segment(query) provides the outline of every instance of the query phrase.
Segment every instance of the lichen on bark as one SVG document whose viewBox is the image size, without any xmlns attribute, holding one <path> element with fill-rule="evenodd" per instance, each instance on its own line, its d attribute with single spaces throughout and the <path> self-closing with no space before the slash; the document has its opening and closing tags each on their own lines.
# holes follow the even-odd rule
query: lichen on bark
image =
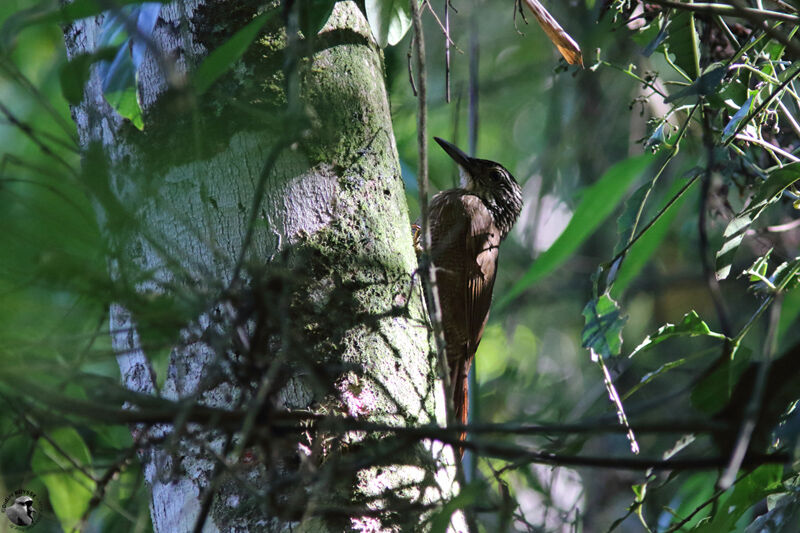
<svg viewBox="0 0 800 533">
<path fill-rule="evenodd" d="M 406 205 L 384 83 L 381 54 L 357 5 L 340 1 L 319 36 L 288 40 L 282 16 L 275 16 L 239 63 L 199 100 L 188 83 L 169 85 L 150 56 L 140 70 L 139 88 L 146 122 L 143 133 L 128 126 L 104 101 L 96 74 L 88 83 L 84 101 L 73 110 L 84 147 L 101 147 L 103 163 L 93 166 L 87 156 L 87 175 L 92 173 L 99 219 L 116 247 L 109 260 L 118 282 L 136 290 L 117 290 L 120 302 L 111 309 L 112 337 L 126 385 L 141 391 L 243 412 L 245 429 L 236 435 L 188 423 L 136 429 L 152 437 L 141 456 L 153 495 L 151 509 L 156 530 L 192 525 L 209 490 L 214 493 L 207 523 L 209 530 L 239 528 L 279 531 L 302 519 L 331 530 L 378 522 L 379 528 L 421 527 L 424 511 L 373 513 L 399 502 L 434 505 L 452 492 L 452 451 L 441 447 L 331 426 L 310 426 L 300 433 L 271 428 L 269 413 L 292 410 L 398 424 L 443 423 L 444 404 L 417 280 Z M 153 39 L 162 54 L 187 71 L 257 13 L 259 2 L 188 1 L 163 7 Z M 163 387 L 154 377 L 146 339 L 164 323 L 146 302 L 168 302 L 180 318 Z M 65 30 L 70 55 L 92 50 L 101 17 L 77 22 Z M 341 513 L 342 506 L 371 512 Z M 263 179 L 263 197 L 253 199 Z M 176 509 L 189 514 L 176 519 Z"/>
</svg>

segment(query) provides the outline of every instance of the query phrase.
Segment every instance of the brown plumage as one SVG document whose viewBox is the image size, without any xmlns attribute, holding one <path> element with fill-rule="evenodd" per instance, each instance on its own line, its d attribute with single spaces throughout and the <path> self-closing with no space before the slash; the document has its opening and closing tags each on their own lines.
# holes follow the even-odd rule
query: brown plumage
<svg viewBox="0 0 800 533">
<path fill-rule="evenodd" d="M 431 242 L 430 256 L 436 272 L 442 319 L 456 421 L 466 425 L 468 410 L 468 373 L 487 321 L 497 269 L 499 247 L 518 217 L 522 206 L 521 189 L 509 171 L 496 162 L 469 157 L 453 145 L 439 138 L 434 138 L 459 166 L 462 180 L 461 187 L 440 192 L 431 199 L 429 210 Z"/>
</svg>

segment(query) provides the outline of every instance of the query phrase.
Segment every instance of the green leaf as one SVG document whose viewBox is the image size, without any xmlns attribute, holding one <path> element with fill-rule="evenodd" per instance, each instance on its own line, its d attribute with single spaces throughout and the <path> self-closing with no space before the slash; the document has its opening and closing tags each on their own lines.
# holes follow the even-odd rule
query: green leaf
<svg viewBox="0 0 800 533">
<path fill-rule="evenodd" d="M 688 362 L 688 358 L 681 358 L 676 360 L 665 363 L 655 370 L 647 373 L 640 378 L 639 382 L 626 392 L 622 399 L 626 400 L 634 394 L 645 385 L 647 384 L 657 377 L 675 368 L 677 368 Z"/>
<path fill-rule="evenodd" d="M 617 272 L 610 290 L 612 297 L 619 298 L 631 282 L 639 273 L 663 242 L 674 220 L 687 197 L 687 194 L 681 194 L 649 229 L 637 241 L 628 251 L 622 264 Z M 663 209 L 670 200 L 676 197 L 687 183 L 686 178 L 675 181 L 659 209 Z M 623 227 L 627 222 L 618 221 L 618 225 L 623 232 Z"/>
<path fill-rule="evenodd" d="M 767 206 L 779 200 L 782 192 L 800 178 L 800 163 L 793 163 L 772 171 L 758 189 L 746 208 L 745 208 L 730 221 L 723 234 L 725 241 L 723 245 L 716 255 L 716 276 L 719 281 L 728 277 L 736 251 L 741 243 L 748 228 L 762 213 Z"/>
<path fill-rule="evenodd" d="M 742 516 L 753 506 L 760 503 L 769 494 L 782 490 L 781 481 L 783 469 L 782 465 L 761 465 L 749 475 L 737 482 L 731 494 L 719 502 L 719 510 L 713 514 L 711 520 L 704 522 L 692 531 L 700 533 L 726 533 L 738 530 L 737 523 Z"/>
<path fill-rule="evenodd" d="M 259 15 L 244 27 L 235 33 L 230 39 L 210 53 L 198 68 L 194 75 L 194 86 L 197 93 L 204 94 L 216 80 L 231 68 L 234 63 L 241 58 L 254 40 L 263 26 L 272 16 L 277 11 L 273 10 Z"/>
<path fill-rule="evenodd" d="M 666 53 L 672 54 L 674 64 L 681 69 L 684 74 L 694 75 L 695 71 L 694 56 L 700 57 L 699 51 L 694 47 L 699 43 L 699 39 L 695 39 L 691 32 L 691 28 L 689 19 L 692 15 L 686 11 L 673 14 L 669 19 L 668 26 L 668 36 L 664 45 Z"/>
<path fill-rule="evenodd" d="M 775 287 L 781 290 L 792 290 L 798 286 L 798 269 L 800 266 L 800 258 L 796 258 L 791 261 L 781 263 L 774 271 L 769 279 Z"/>
<path fill-rule="evenodd" d="M 410 6 L 408 0 L 366 0 L 365 4 L 367 19 L 373 34 L 380 47 L 392 46 L 398 43 L 404 36 L 411 26 L 412 22 Z"/>
<path fill-rule="evenodd" d="M 449 501 L 437 512 L 431 518 L 431 524 L 430 533 L 443 533 L 448 531 L 452 514 L 459 509 L 465 508 L 473 504 L 481 494 L 483 488 L 478 484 L 472 483 L 460 490 L 459 494 Z"/>
<path fill-rule="evenodd" d="M 47 488 L 51 505 L 64 531 L 72 531 L 88 507 L 96 485 L 94 481 L 75 467 L 75 463 L 88 471 L 91 463 L 91 457 L 87 446 L 76 430 L 68 426 L 51 431 L 47 434 L 57 447 L 43 437 L 39 439 L 31 461 L 32 468 Z"/>
<path fill-rule="evenodd" d="M 784 297 L 781 306 L 780 318 L 778 328 L 778 338 L 783 342 L 787 334 L 791 332 L 797 323 L 798 317 L 800 317 L 800 290 L 795 289 L 787 292 Z"/>
<path fill-rule="evenodd" d="M 735 385 L 744 371 L 746 370 L 752 354 L 748 348 L 739 345 L 734 347 L 734 353 L 715 369 L 701 379 L 693 389 L 690 396 L 692 405 L 700 411 L 710 414 L 716 413 L 726 406 Z"/>
<path fill-rule="evenodd" d="M 335 0 L 300 0 L 299 5 L 299 10 L 300 28 L 307 39 L 318 34 L 327 22 L 333 10 L 335 4 Z"/>
<path fill-rule="evenodd" d="M 79 104 L 83 97 L 83 93 L 85 85 L 89 78 L 91 65 L 98 61 L 108 61 L 113 60 L 117 52 L 116 48 L 108 47 L 102 47 L 96 53 L 79 54 L 62 66 L 59 72 L 59 79 L 62 93 L 65 98 L 70 104 L 75 105 Z"/>
<path fill-rule="evenodd" d="M 716 66 L 712 65 L 698 78 L 690 85 L 664 99 L 664 103 L 670 103 L 682 98 L 690 96 L 707 96 L 713 94 L 722 81 L 727 72 L 727 68 L 723 66 Z"/>
<path fill-rule="evenodd" d="M 98 40 L 98 47 L 117 47 L 117 52 L 112 62 L 104 61 L 99 64 L 98 73 L 102 81 L 102 88 L 104 96 L 109 105 L 123 117 L 131 121 L 137 129 L 142 130 L 144 126 L 142 113 L 139 102 L 137 86 L 137 71 L 143 59 L 145 47 L 144 42 L 137 34 L 132 37 L 126 37 L 129 26 L 134 25 L 144 38 L 149 38 L 157 19 L 162 4 L 155 2 L 148 2 L 136 7 L 130 7 L 110 13 L 103 22 Z"/>
<path fill-rule="evenodd" d="M 651 180 L 641 186 L 626 200 L 624 210 L 617 220 L 617 231 L 619 236 L 613 252 L 614 256 L 618 255 L 630 242 L 639 224 L 644 211 L 644 206 L 646 201 L 653 186 L 653 181 Z"/>
<path fill-rule="evenodd" d="M 625 192 L 633 181 L 644 172 L 653 159 L 653 154 L 644 154 L 619 162 L 606 171 L 599 181 L 586 189 L 568 225 L 551 247 L 539 256 L 528 270 L 509 290 L 496 305 L 496 309 L 504 307 L 529 287 L 562 265 L 575 251 L 607 218 L 619 203 Z"/>
<path fill-rule="evenodd" d="M 658 329 L 654 335 L 648 335 L 642 343 L 633 350 L 629 357 L 630 358 L 644 350 L 652 347 L 672 337 L 685 336 L 683 337 L 708 336 L 723 339 L 726 337 L 719 333 L 712 332 L 706 323 L 692 310 L 684 315 L 681 321 L 675 325 L 668 323 Z"/>
<path fill-rule="evenodd" d="M 687 479 L 683 482 L 680 488 L 670 501 L 670 506 L 675 510 L 669 513 L 674 517 L 672 523 L 682 519 L 700 507 L 714 493 L 715 474 L 711 472 L 700 472 L 702 473 L 689 474 Z M 704 513 L 698 512 L 692 518 L 681 530 L 681 533 L 689 531 L 705 516 Z M 661 518 L 665 518 L 663 513 Z"/>
<path fill-rule="evenodd" d="M 80 19 L 97 15 L 109 9 L 109 3 L 103 0 L 77 0 L 63 5 L 59 4 L 55 5 L 44 2 L 34 7 L 16 12 L 7 18 L 0 29 L 0 47 L 5 50 L 12 47 L 19 33 L 27 27 L 43 24 L 65 24 Z M 115 0 L 112 6 L 116 9 L 127 5 L 144 3 L 143 0 Z"/>
<path fill-rule="evenodd" d="M 757 90 L 752 93 L 733 116 L 725 127 L 721 139 L 722 142 L 727 141 L 736 131 L 742 120 L 749 115 L 753 107 L 754 97 L 757 93 Z"/>
<path fill-rule="evenodd" d="M 104 96 L 108 103 L 123 117 L 131 121 L 134 126 L 141 131 L 144 128 L 142 111 L 139 105 L 137 91 L 135 86 L 131 86 L 121 90 L 107 93 L 104 92 Z"/>
<path fill-rule="evenodd" d="M 594 298 L 587 303 L 582 312 L 585 319 L 585 325 L 582 332 L 582 346 L 592 350 L 604 358 L 619 354 L 621 349 L 622 341 L 621 330 L 628 318 L 621 316 L 620 306 L 606 293 L 598 298 Z"/>
</svg>

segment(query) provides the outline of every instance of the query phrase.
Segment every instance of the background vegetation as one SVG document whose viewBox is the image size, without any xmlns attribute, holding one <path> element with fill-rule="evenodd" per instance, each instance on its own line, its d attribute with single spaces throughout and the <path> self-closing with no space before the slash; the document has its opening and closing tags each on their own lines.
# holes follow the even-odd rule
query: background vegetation
<svg viewBox="0 0 800 533">
<path fill-rule="evenodd" d="M 504 163 L 525 187 L 525 212 L 503 248 L 492 316 L 477 357 L 476 423 L 511 423 L 507 430 L 473 435 L 481 448 L 470 485 L 455 506 L 471 506 L 484 530 L 617 531 L 798 531 L 800 520 L 795 461 L 798 423 L 792 408 L 797 392 L 797 318 L 799 307 L 795 180 L 800 176 L 797 78 L 797 8 L 793 2 L 706 4 L 690 3 L 583 0 L 548 5 L 583 50 L 585 68 L 567 67 L 533 20 L 527 26 L 511 2 L 457 2 L 449 12 L 451 47 L 449 103 L 446 96 L 445 36 L 431 9 L 444 21 L 442 5 L 422 8 L 427 44 L 430 133 L 469 147 L 470 88 L 478 90 L 476 155 Z M 7 0 L 0 5 L 0 147 L 0 358 L 0 495 L 24 486 L 40 495 L 41 530 L 69 529 L 78 523 L 89 530 L 149 530 L 147 497 L 127 426 L 77 411 L 68 417 L 43 410 L 48 401 L 109 401 L 96 393 L 119 376 L 107 337 L 106 307 L 116 298 L 105 272 L 104 244 L 78 180 L 80 154 L 67 103 L 80 97 L 80 70 L 66 61 L 60 28 L 54 22 L 23 25 L 44 9 L 28 0 Z M 417 102 L 409 80 L 410 34 L 384 52 L 393 119 L 413 219 L 416 215 Z M 434 149 L 430 162 L 431 181 L 439 190 L 454 186 L 457 176 L 448 156 Z M 617 421 L 623 407 L 633 432 Z M 477 61 L 477 80 L 470 83 L 470 61 Z M 539 432 L 533 424 L 563 425 Z"/>
</svg>

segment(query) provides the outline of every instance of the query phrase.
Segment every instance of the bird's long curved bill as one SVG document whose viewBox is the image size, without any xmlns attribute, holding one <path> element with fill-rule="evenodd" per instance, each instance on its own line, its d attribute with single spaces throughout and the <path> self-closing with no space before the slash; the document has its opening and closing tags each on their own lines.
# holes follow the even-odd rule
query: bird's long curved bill
<svg viewBox="0 0 800 533">
<path fill-rule="evenodd" d="M 541 27 L 569 64 L 573 65 L 578 64 L 583 66 L 582 56 L 580 47 L 552 16 L 538 0 L 524 0 L 527 5 L 533 13 Z"/>
<path fill-rule="evenodd" d="M 438 137 L 434 137 L 435 140 L 456 163 L 464 169 L 468 169 L 471 167 L 470 160 L 471 158 L 461 150 L 453 144 Z"/>
</svg>

